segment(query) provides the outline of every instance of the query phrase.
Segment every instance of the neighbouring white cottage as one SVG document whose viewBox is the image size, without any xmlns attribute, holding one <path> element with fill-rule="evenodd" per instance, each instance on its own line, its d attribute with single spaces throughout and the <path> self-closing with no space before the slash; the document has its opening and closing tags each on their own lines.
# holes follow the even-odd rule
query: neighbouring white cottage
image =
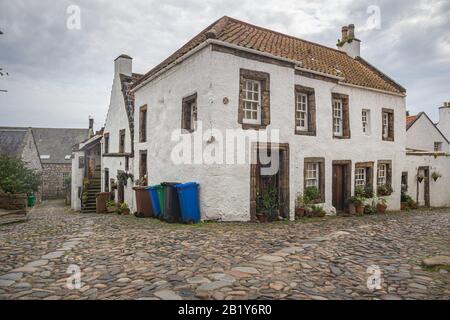
<svg viewBox="0 0 450 320">
<path fill-rule="evenodd" d="M 134 177 L 133 172 L 135 157 L 133 141 L 134 131 L 134 94 L 129 90 L 132 84 L 143 75 L 132 73 L 132 58 L 126 55 L 121 55 L 114 61 L 114 75 L 110 101 L 104 129 L 104 137 L 102 141 L 102 166 L 101 170 L 102 192 L 113 192 L 116 203 L 126 203 L 130 208 L 135 209 L 135 198 L 133 189 L 134 181 Z"/>
<path fill-rule="evenodd" d="M 406 136 L 405 117 L 405 89 L 366 61 L 360 56 L 360 40 L 356 39 L 353 25 L 342 28 L 342 39 L 335 49 L 249 24 L 229 17 L 223 17 L 208 27 L 160 64 L 133 83 L 132 91 L 135 97 L 134 120 L 134 161 L 128 164 L 134 167 L 135 179 L 148 174 L 149 184 L 157 184 L 164 181 L 196 181 L 201 185 L 200 200 L 203 220 L 246 221 L 255 220 L 257 195 L 270 187 L 277 189 L 282 217 L 294 219 L 296 194 L 313 185 L 319 189 L 321 203 L 328 212 L 345 211 L 346 201 L 354 192 L 356 186 L 392 186 L 393 192 L 387 197 L 390 210 L 400 209 L 401 179 L 405 155 Z M 279 170 L 268 175 L 267 164 L 261 155 L 257 156 L 257 150 L 278 155 L 277 166 Z M 116 138 L 118 130 L 129 130 L 127 123 L 105 128 L 105 132 Z M 239 139 L 247 139 L 247 147 L 240 150 L 235 145 Z M 117 143 L 110 140 L 110 148 L 116 153 Z M 116 166 L 108 165 L 111 172 L 116 171 Z M 119 90 L 120 83 L 117 77 L 115 87 Z M 131 75 L 131 63 L 126 72 Z M 263 138 L 266 132 L 270 139 Z"/>
<path fill-rule="evenodd" d="M 421 206 L 434 207 L 446 207 L 450 206 L 450 145 L 449 141 L 450 137 L 450 104 L 446 103 L 440 109 L 440 117 L 438 125 L 434 124 L 432 120 L 423 112 L 413 116 L 407 116 L 406 121 L 407 129 L 406 138 L 407 136 L 406 145 L 407 150 L 402 177 L 402 187 L 404 191 L 408 195 Z"/>
</svg>

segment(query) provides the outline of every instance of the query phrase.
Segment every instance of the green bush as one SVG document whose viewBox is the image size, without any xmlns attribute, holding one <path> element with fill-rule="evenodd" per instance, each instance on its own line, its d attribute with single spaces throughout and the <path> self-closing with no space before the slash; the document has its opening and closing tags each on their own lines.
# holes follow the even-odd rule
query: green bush
<svg viewBox="0 0 450 320">
<path fill-rule="evenodd" d="M 38 191 L 41 183 L 41 176 L 34 170 L 30 169 L 29 170 L 21 160 L 14 158 L 2 155 L 0 158 L 0 190 L 6 193 L 17 194 L 30 194 Z"/>
</svg>

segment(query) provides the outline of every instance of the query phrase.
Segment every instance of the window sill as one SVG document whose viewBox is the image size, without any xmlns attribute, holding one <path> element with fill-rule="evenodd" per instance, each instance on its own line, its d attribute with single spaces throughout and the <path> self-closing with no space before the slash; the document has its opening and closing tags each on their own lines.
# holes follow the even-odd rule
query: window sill
<svg viewBox="0 0 450 320">
<path fill-rule="evenodd" d="M 268 127 L 266 125 L 258 124 L 243 123 L 242 125 L 242 129 L 245 130 L 264 130 Z"/>
<path fill-rule="evenodd" d="M 295 133 L 295 135 L 306 136 L 316 136 L 316 132 L 312 131 L 304 131 L 296 130 Z"/>
<path fill-rule="evenodd" d="M 333 136 L 333 139 L 343 140 L 350 139 L 352 138 L 348 136 Z"/>
</svg>

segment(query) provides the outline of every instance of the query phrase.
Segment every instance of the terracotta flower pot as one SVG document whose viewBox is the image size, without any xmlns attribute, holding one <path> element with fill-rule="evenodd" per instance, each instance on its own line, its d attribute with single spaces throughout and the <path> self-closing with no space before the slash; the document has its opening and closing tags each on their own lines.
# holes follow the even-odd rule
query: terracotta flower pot
<svg viewBox="0 0 450 320">
<path fill-rule="evenodd" d="M 402 211 L 406 210 L 406 209 L 408 205 L 407 203 L 403 203 L 402 201 L 401 205 L 401 209 Z"/>
<path fill-rule="evenodd" d="M 301 218 L 305 216 L 305 209 L 303 208 L 296 208 L 295 210 L 295 214 L 297 218 Z"/>
<path fill-rule="evenodd" d="M 269 216 L 266 214 L 261 213 L 256 215 L 257 219 L 260 223 L 268 223 L 269 221 Z"/>
<path fill-rule="evenodd" d="M 382 204 L 378 204 L 377 206 L 377 210 L 379 214 L 385 214 L 386 210 L 387 210 L 387 206 Z"/>
<path fill-rule="evenodd" d="M 122 215 L 126 216 L 130 215 L 130 209 L 126 209 L 122 210 Z"/>
<path fill-rule="evenodd" d="M 364 213 L 364 209 L 365 207 L 361 205 L 362 206 L 356 206 L 356 214 L 359 215 L 363 215 Z"/>
</svg>

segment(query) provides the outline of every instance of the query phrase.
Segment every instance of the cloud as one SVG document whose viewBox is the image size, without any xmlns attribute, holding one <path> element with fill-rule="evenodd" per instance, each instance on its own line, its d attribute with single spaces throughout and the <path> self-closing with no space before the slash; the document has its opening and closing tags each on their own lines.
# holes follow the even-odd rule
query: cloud
<svg viewBox="0 0 450 320">
<path fill-rule="evenodd" d="M 340 36 L 340 27 L 345 24 L 356 23 L 357 35 L 362 41 L 362 53 L 364 57 L 408 89 L 408 107 L 413 113 L 424 110 L 437 120 L 437 107 L 450 98 L 448 83 L 450 83 L 450 36 L 449 1 L 406 0 L 330 1 L 258 1 L 258 5 L 249 0 L 211 1 L 194 0 L 190 1 L 174 0 L 163 1 L 131 0 L 127 1 L 85 0 L 49 0 L 33 1 L 17 0 L 0 2 L 0 29 L 6 33 L 0 37 L 1 54 L 0 65 L 9 72 L 11 76 L 0 78 L 0 89 L 9 89 L 8 94 L 0 93 L 0 125 L 62 126 L 86 127 L 88 115 L 95 116 L 97 128 L 103 125 L 108 107 L 112 81 L 113 61 L 119 54 L 126 53 L 134 57 L 134 68 L 136 72 L 145 72 L 160 62 L 200 31 L 223 15 L 228 15 L 259 25 L 333 47 Z M 75 4 L 81 8 L 81 30 L 67 30 L 67 6 Z M 366 9 L 371 5 L 379 6 L 381 16 L 381 30 L 368 28 L 367 22 L 370 16 Z"/>
</svg>

